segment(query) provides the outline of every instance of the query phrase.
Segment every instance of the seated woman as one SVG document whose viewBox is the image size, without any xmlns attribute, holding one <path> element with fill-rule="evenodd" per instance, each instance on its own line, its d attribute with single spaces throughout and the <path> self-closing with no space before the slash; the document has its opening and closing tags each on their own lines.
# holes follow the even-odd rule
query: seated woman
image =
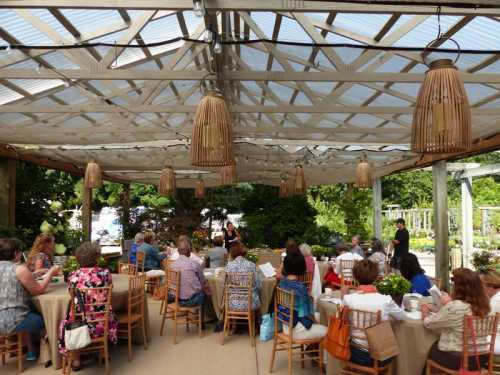
<svg viewBox="0 0 500 375">
<path fill-rule="evenodd" d="M 50 282 L 52 277 L 58 273 L 60 269 L 58 266 L 51 267 L 46 273 L 41 282 L 37 282 L 31 271 L 24 265 L 19 264 L 21 257 L 21 242 L 17 239 L 12 238 L 10 239 L 0 239 L 0 282 L 2 286 L 0 289 L 0 336 L 17 332 L 22 332 L 29 336 L 27 340 L 25 340 L 28 347 L 27 360 L 34 361 L 38 356 L 32 339 L 42 335 L 44 328 L 43 318 L 38 314 L 30 310 L 30 299 L 31 295 L 36 295 L 43 294 Z"/>
<path fill-rule="evenodd" d="M 385 264 L 387 256 L 386 255 L 382 241 L 376 238 L 372 238 L 371 249 L 371 255 L 367 258 L 378 265 L 379 271 L 379 276 L 383 276 L 385 273 Z"/>
<path fill-rule="evenodd" d="M 484 317 L 488 315 L 490 311 L 490 302 L 487 296 L 478 274 L 466 268 L 459 268 L 452 271 L 454 283 L 453 292 L 451 298 L 445 292 L 440 300 L 444 306 L 437 312 L 432 314 L 428 305 L 422 305 L 422 316 L 424 326 L 429 329 L 439 331 L 441 335 L 439 341 L 433 344 L 430 350 L 428 358 L 440 365 L 453 370 L 457 370 L 461 367 L 463 346 L 464 316 L 469 315 Z M 474 355 L 469 358 L 469 370 L 477 370 L 477 362 Z M 487 365 L 487 356 L 480 356 L 479 361 L 481 366 Z M 477 345 L 485 344 L 478 340 Z"/>
<path fill-rule="evenodd" d="M 405 320 L 405 315 L 404 310 L 395 303 L 390 296 L 380 294 L 372 283 L 377 279 L 379 269 L 377 264 L 367 259 L 356 262 L 353 268 L 353 277 L 359 284 L 355 294 L 347 294 L 347 290 L 342 290 L 343 300 L 343 304 L 351 309 L 365 311 L 374 312 L 381 311 L 381 320 L 388 320 L 391 318 L 398 320 Z M 370 367 L 373 366 L 373 359 L 368 351 L 357 346 L 356 344 L 364 346 L 368 345 L 366 336 L 364 331 L 351 329 L 351 345 L 351 356 L 350 361 L 357 364 Z"/>
<path fill-rule="evenodd" d="M 87 288 L 95 288 L 106 287 L 112 285 L 112 278 L 109 269 L 102 268 L 97 265 L 98 259 L 101 252 L 100 247 L 97 243 L 83 242 L 77 249 L 75 255 L 79 265 L 80 269 L 71 273 L 68 277 L 68 289 L 76 288 L 81 290 Z M 117 321 L 115 315 L 110 311 L 108 327 L 109 331 L 108 335 L 110 342 L 117 343 Z M 94 339 L 102 336 L 105 328 L 102 323 L 89 323 L 90 334 L 92 339 Z M 66 350 L 64 346 L 63 328 L 68 321 L 66 319 L 61 322 L 60 328 L 59 347 L 61 353 L 65 353 Z M 73 367 L 76 371 L 81 368 L 80 358 L 77 358 L 73 363 Z M 80 313 L 80 308 L 77 304 L 76 311 Z M 99 308 L 94 306 L 94 312 Z"/>
<path fill-rule="evenodd" d="M 260 306 L 259 291 L 263 285 L 255 264 L 245 258 L 247 250 L 241 242 L 237 241 L 233 241 L 230 247 L 230 255 L 232 260 L 228 262 L 225 268 L 226 273 L 253 273 L 252 310 L 257 310 Z M 242 311 L 246 311 L 248 308 L 248 301 L 235 298 L 231 298 L 231 293 L 229 296 L 229 305 L 231 310 Z"/>
<path fill-rule="evenodd" d="M 284 262 L 285 257 L 292 254 L 296 254 L 303 257 L 303 256 L 296 242 L 292 239 L 288 239 L 286 243 L 285 252 L 282 253 L 282 262 L 278 269 L 277 270 L 277 278 L 279 279 L 286 276 L 284 269 L 283 260 Z"/>
<path fill-rule="evenodd" d="M 223 246 L 224 240 L 222 235 L 216 235 L 212 241 L 213 247 L 208 251 L 208 255 L 206 261 L 207 267 L 213 268 L 224 267 L 226 263 L 228 253 L 227 249 Z"/>
<path fill-rule="evenodd" d="M 485 288 L 485 292 L 490 300 L 491 313 L 500 313 L 500 273 L 497 271 L 492 269 L 480 274 L 480 278 Z M 500 355 L 500 325 L 499 325 L 496 338 L 495 347 L 495 355 Z"/>
<path fill-rule="evenodd" d="M 400 265 L 400 269 L 401 273 L 407 280 L 411 282 L 411 293 L 418 293 L 424 296 L 430 296 L 429 290 L 432 286 L 430 281 L 425 274 L 425 271 L 421 268 L 419 264 L 418 259 L 414 254 L 408 253 L 401 257 Z"/>
<path fill-rule="evenodd" d="M 305 284 L 297 279 L 298 277 L 305 274 L 306 270 L 306 264 L 302 254 L 292 253 L 285 257 L 283 266 L 286 277 L 282 278 L 279 283 L 280 288 L 294 293 L 294 314 L 297 318 L 293 323 L 293 337 L 297 339 L 311 339 L 324 337 L 327 333 L 327 327 L 314 322 L 314 307 Z M 288 327 L 284 325 L 284 333 L 288 335 Z"/>
<path fill-rule="evenodd" d="M 159 251 L 157 245 L 156 236 L 154 232 L 150 231 L 146 231 L 144 235 L 144 242 L 140 246 L 138 250 L 144 252 L 145 256 L 144 263 L 144 271 L 158 270 L 161 269 L 161 264 L 162 260 L 166 258 L 166 254 Z"/>
<path fill-rule="evenodd" d="M 37 276 L 43 275 L 46 272 L 51 268 L 54 256 L 54 251 L 55 241 L 54 236 L 50 234 L 46 234 L 42 233 L 36 237 L 28 257 L 27 265 L 30 270 Z"/>
</svg>

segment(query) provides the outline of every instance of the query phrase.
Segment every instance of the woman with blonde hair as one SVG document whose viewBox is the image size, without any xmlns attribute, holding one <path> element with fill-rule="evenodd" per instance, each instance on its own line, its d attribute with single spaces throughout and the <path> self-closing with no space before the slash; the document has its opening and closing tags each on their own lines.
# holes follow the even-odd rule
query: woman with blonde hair
<svg viewBox="0 0 500 375">
<path fill-rule="evenodd" d="M 28 260 L 27 265 L 31 272 L 32 272 L 36 275 L 41 275 L 46 273 L 52 266 L 54 254 L 55 237 L 51 234 L 42 233 L 36 237 L 28 256 Z"/>
</svg>

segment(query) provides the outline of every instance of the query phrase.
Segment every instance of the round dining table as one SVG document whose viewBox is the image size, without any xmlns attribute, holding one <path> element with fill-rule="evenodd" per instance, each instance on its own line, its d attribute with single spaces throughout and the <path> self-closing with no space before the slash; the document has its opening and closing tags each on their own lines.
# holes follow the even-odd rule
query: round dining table
<svg viewBox="0 0 500 375">
<path fill-rule="evenodd" d="M 61 357 L 58 350 L 58 345 L 59 327 L 61 322 L 66 316 L 68 305 L 70 300 L 67 285 L 61 278 L 61 280 L 51 283 L 44 294 L 33 297 L 33 303 L 43 317 L 47 333 L 48 343 L 42 343 L 40 362 L 45 363 L 51 360 L 53 366 L 58 370 L 61 366 Z M 113 287 L 111 304 L 114 313 L 126 311 L 128 302 L 129 276 L 124 274 L 112 274 Z M 148 307 L 146 295 L 145 297 L 145 313 L 146 336 L 149 341 L 150 338 L 150 331 Z M 137 330 L 133 332 L 133 341 L 142 345 L 142 334 Z"/>
<path fill-rule="evenodd" d="M 205 277 L 210 287 L 211 298 L 213 307 L 218 320 L 222 318 L 224 289 L 225 273 L 221 271 L 217 273 L 212 270 L 205 270 Z M 265 278 L 261 273 L 262 287 L 259 294 L 261 303 L 260 310 L 261 314 L 266 314 L 268 311 L 273 298 L 275 288 L 277 282 L 276 277 L 271 277 Z"/>
<path fill-rule="evenodd" d="M 394 369 L 393 373 L 400 375 L 421 375 L 424 368 L 429 351 L 434 342 L 439 339 L 439 333 L 426 329 L 420 319 L 413 319 L 408 316 L 404 321 L 391 321 L 391 325 L 400 348 L 400 354 L 394 360 Z M 320 313 L 320 323 L 324 325 L 328 325 L 329 317 L 335 314 L 339 305 L 326 300 L 323 294 L 318 303 L 318 309 Z M 327 375 L 340 374 L 340 362 L 332 356 L 328 355 L 327 368 Z M 340 298 L 340 293 L 335 293 L 332 297 Z"/>
</svg>

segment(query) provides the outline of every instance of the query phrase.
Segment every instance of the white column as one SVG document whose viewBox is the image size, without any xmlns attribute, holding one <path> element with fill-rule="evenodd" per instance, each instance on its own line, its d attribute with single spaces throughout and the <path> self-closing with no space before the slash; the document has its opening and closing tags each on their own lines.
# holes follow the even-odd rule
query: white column
<svg viewBox="0 0 500 375">
<path fill-rule="evenodd" d="M 468 177 L 461 180 L 461 200 L 462 216 L 461 214 L 462 222 L 462 240 L 463 244 L 464 266 L 468 268 L 470 264 L 469 262 L 473 247 L 473 213 L 472 190 L 472 178 Z"/>
<path fill-rule="evenodd" d="M 447 166 L 446 161 L 437 161 L 432 165 L 433 179 L 433 196 L 434 216 L 433 225 L 435 236 L 435 251 L 436 277 L 440 279 L 445 290 L 449 290 L 449 260 L 448 237 L 448 225 L 447 182 Z"/>
<path fill-rule="evenodd" d="M 377 239 L 382 239 L 382 187 L 380 178 L 375 178 L 373 181 L 373 202 L 372 200 L 373 208 L 373 225 L 374 237 L 379 238 Z"/>
</svg>

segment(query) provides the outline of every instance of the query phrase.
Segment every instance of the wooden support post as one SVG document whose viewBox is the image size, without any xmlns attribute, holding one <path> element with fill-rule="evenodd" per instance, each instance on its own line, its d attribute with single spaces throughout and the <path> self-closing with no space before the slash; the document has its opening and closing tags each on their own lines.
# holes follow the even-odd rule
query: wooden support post
<svg viewBox="0 0 500 375">
<path fill-rule="evenodd" d="M 83 237 L 84 241 L 91 241 L 92 225 L 92 189 L 87 188 L 83 187 L 82 210 L 82 223 Z"/>
<path fill-rule="evenodd" d="M 484 208 L 481 208 L 481 234 L 484 236 L 488 234 L 489 218 L 489 213 L 488 209 Z"/>
<path fill-rule="evenodd" d="M 433 177 L 433 194 L 434 216 L 435 250 L 435 260 L 436 278 L 442 279 L 443 290 L 449 290 L 449 260 L 448 237 L 448 225 L 447 182 L 447 162 L 443 160 L 434 163 L 432 167 Z"/>
<path fill-rule="evenodd" d="M 10 159 L 0 159 L 0 226 L 8 228 L 15 228 L 15 216 L 16 194 L 16 167 L 17 165 L 16 160 Z"/>
<path fill-rule="evenodd" d="M 373 181 L 373 226 L 374 236 L 379 239 L 382 239 L 382 187 L 380 178 L 375 178 Z"/>
<path fill-rule="evenodd" d="M 462 236 L 463 248 L 464 266 L 469 268 L 470 255 L 472 254 L 473 246 L 473 213 L 472 190 L 472 178 L 468 177 L 461 180 L 461 191 L 462 223 Z"/>
<path fill-rule="evenodd" d="M 123 209 L 121 220 L 122 218 L 122 238 L 124 242 L 127 238 L 127 230 L 130 224 L 130 185 L 128 184 L 124 184 L 123 186 L 122 201 L 122 211 Z"/>
</svg>

